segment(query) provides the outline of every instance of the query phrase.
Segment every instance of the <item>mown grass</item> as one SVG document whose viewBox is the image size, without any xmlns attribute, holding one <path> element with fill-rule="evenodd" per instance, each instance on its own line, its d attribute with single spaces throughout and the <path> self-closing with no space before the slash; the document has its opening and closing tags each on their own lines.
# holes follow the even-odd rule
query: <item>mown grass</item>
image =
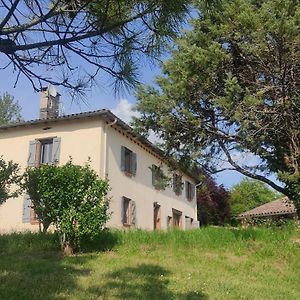
<svg viewBox="0 0 300 300">
<path fill-rule="evenodd" d="M 295 228 L 290 226 L 283 229 L 271 229 L 261 228 L 237 229 L 208 227 L 203 229 L 190 231 L 151 232 L 135 231 L 124 232 L 120 231 L 108 231 L 93 243 L 86 242 L 81 254 L 70 257 L 63 257 L 60 253 L 57 238 L 54 234 L 45 235 L 29 234 L 14 234 L 0 236 L 0 299 L 128 299 L 132 300 L 203 299 L 300 299 L 300 246 L 293 240 L 300 237 Z"/>
</svg>

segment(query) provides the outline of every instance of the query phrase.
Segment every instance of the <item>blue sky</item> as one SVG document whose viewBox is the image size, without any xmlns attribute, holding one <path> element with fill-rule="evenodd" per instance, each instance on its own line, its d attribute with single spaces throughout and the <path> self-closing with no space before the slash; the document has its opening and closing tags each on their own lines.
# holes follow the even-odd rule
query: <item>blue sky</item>
<svg viewBox="0 0 300 300">
<path fill-rule="evenodd" d="M 101 82 L 100 74 L 98 81 L 98 86 L 87 92 L 87 99 L 86 103 L 82 102 L 76 102 L 72 101 L 68 93 L 62 90 L 57 89 L 62 95 L 61 99 L 63 107 L 64 114 L 67 114 L 106 108 L 111 110 L 120 118 L 128 122 L 133 114 L 132 108 L 136 100 L 133 89 L 130 93 L 121 93 L 118 97 L 114 95 L 113 90 L 109 82 Z M 7 92 L 15 97 L 15 100 L 17 100 L 22 108 L 22 115 L 25 120 L 37 119 L 39 115 L 39 101 L 40 97 L 39 93 L 34 92 L 30 82 L 24 78 L 20 78 L 16 87 L 14 87 L 16 73 L 15 75 L 12 69 L 8 69 L 0 71 L 0 93 Z M 229 188 L 240 181 L 243 176 L 237 172 L 229 171 L 218 174 L 216 178 L 219 184 L 224 184 L 225 187 Z M 151 84 L 154 80 L 154 77 L 159 74 L 160 70 L 158 65 L 148 65 L 144 64 L 140 70 L 140 81 Z"/>
</svg>

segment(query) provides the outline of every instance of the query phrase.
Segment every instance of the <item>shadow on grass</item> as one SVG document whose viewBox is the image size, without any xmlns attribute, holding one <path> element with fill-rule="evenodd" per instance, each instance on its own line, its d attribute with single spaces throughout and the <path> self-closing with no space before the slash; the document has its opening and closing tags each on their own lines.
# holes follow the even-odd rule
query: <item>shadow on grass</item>
<svg viewBox="0 0 300 300">
<path fill-rule="evenodd" d="M 207 300 L 209 296 L 199 291 L 193 291 L 185 293 L 177 293 L 170 290 L 168 286 L 169 282 L 168 277 L 171 273 L 159 265 L 146 264 L 142 264 L 135 267 L 127 267 L 106 275 L 106 283 L 101 286 L 94 286 L 87 291 L 96 298 L 103 297 L 99 299 L 115 299 L 138 300 L 166 300 L 170 299 L 191 300 Z"/>
<path fill-rule="evenodd" d="M 56 235 L 52 234 L 43 235 L 31 233 L 20 234 L 17 233 L 13 234 L 0 236 L 0 300 L 9 299 L 46 299 L 63 298 L 71 293 L 76 287 L 76 277 L 89 275 L 90 270 L 84 267 L 85 263 L 91 258 L 81 256 L 69 257 L 63 257 L 60 252 L 58 240 Z"/>
</svg>

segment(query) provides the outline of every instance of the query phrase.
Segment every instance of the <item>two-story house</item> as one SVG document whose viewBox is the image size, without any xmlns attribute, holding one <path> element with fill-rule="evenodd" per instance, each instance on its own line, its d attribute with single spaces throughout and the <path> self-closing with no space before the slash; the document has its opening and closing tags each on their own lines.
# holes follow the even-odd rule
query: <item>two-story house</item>
<svg viewBox="0 0 300 300">
<path fill-rule="evenodd" d="M 110 206 L 111 218 L 106 226 L 119 228 L 134 227 L 150 230 L 155 229 L 165 229 L 173 227 L 178 227 L 185 229 L 198 226 L 195 189 L 195 182 L 192 175 L 181 170 L 171 171 L 168 164 L 161 151 L 146 139 L 138 135 L 125 123 L 108 110 L 104 110 L 61 116 L 57 115 L 57 103 L 59 95 L 52 97 L 47 89 L 42 91 L 40 119 L 7 125 L 0 127 L 0 154 L 6 160 L 11 160 L 18 163 L 23 171 L 28 167 L 36 167 L 41 164 L 57 162 L 64 165 L 71 156 L 74 164 L 84 165 L 90 158 L 92 168 L 103 178 L 108 178 L 111 189 L 109 196 L 111 200 Z M 34 212 L 31 207 L 31 202 L 27 194 L 16 198 L 10 199 L 0 206 L 0 232 L 27 230 L 38 230 L 38 225 Z M 167 187 L 161 185 L 162 175 L 170 181 Z"/>
</svg>

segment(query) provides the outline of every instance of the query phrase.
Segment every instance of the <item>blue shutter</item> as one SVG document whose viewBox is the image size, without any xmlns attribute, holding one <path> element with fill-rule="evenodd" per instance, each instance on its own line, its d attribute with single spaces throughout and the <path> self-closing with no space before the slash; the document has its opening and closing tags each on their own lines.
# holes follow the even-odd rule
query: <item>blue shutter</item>
<svg viewBox="0 0 300 300">
<path fill-rule="evenodd" d="M 137 224 L 136 208 L 136 203 L 135 201 L 131 201 L 131 224 L 134 226 L 138 225 Z"/>
<path fill-rule="evenodd" d="M 132 152 L 131 155 L 132 155 L 131 164 L 132 164 L 131 167 L 132 175 L 136 175 L 137 169 L 137 157 L 136 153 Z"/>
<path fill-rule="evenodd" d="M 31 199 L 30 199 L 28 194 L 25 194 L 24 197 L 23 203 L 23 207 L 22 222 L 25 223 L 29 223 L 30 221 L 31 205 Z"/>
<path fill-rule="evenodd" d="M 58 164 L 60 159 L 60 154 L 61 142 L 61 138 L 57 137 L 53 139 L 52 156 L 52 160 L 51 162 L 55 164 Z"/>
<path fill-rule="evenodd" d="M 121 171 L 125 171 L 125 147 L 123 146 L 121 146 Z"/>
<path fill-rule="evenodd" d="M 35 141 L 30 141 L 29 144 L 29 152 L 27 162 L 27 166 L 32 167 L 36 166 L 35 165 L 36 148 L 36 146 L 38 142 L 34 140 Z"/>
</svg>

